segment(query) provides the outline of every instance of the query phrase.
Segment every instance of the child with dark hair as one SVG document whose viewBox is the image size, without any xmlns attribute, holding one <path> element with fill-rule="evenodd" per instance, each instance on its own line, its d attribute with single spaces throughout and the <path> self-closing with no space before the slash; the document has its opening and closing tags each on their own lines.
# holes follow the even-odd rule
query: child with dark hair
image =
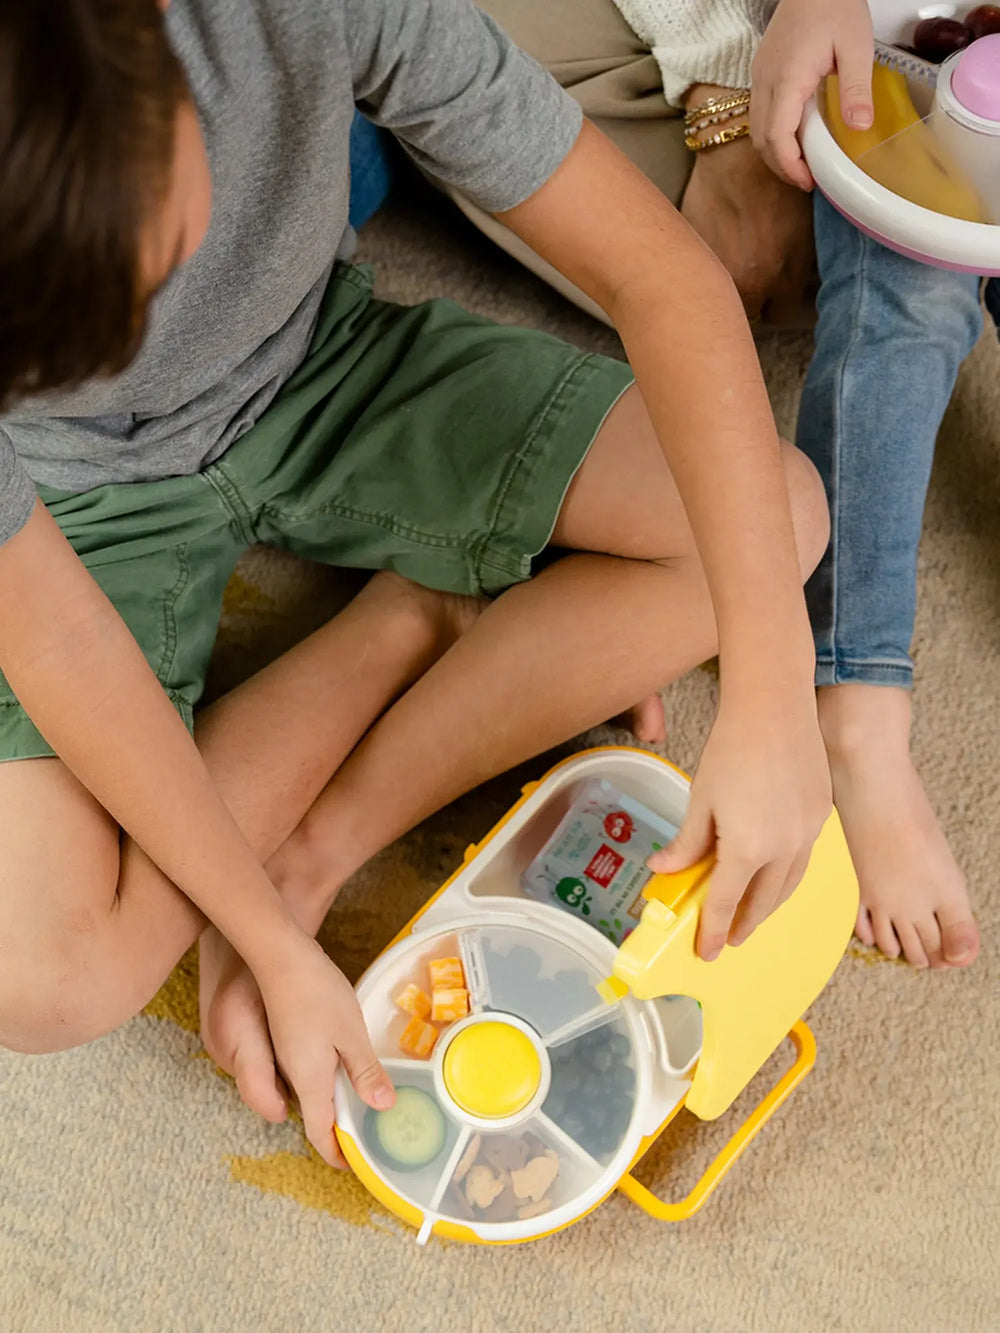
<svg viewBox="0 0 1000 1333">
<path fill-rule="evenodd" d="M 376 850 L 465 789 L 641 700 L 640 734 L 663 736 L 654 690 L 719 651 L 722 698 L 673 856 L 678 867 L 715 847 L 718 862 L 698 944 L 705 958 L 742 939 L 797 885 L 830 799 L 812 688 L 813 654 L 801 584 L 826 545 L 825 501 L 813 466 L 777 437 L 743 311 L 730 278 L 676 212 L 545 73 L 466 0 L 172 0 L 162 14 L 153 0 L 0 0 L 0 578 L 0 952 L 0 1042 L 36 1053 L 92 1040 L 136 1013 L 199 936 L 205 1044 L 264 1116 L 286 1114 L 279 1069 L 298 1097 L 311 1142 L 333 1162 L 332 1087 L 338 1058 L 369 1105 L 393 1101 L 348 983 L 312 938 L 341 883 Z M 635 370 L 529 330 L 496 326 L 440 300 L 405 309 L 374 299 L 369 271 L 351 266 L 348 152 L 355 107 L 396 135 L 419 163 L 501 219 L 599 304 L 619 329 Z M 377 574 L 341 616 L 195 719 L 226 580 L 241 551 L 254 540 Z"/>
</svg>

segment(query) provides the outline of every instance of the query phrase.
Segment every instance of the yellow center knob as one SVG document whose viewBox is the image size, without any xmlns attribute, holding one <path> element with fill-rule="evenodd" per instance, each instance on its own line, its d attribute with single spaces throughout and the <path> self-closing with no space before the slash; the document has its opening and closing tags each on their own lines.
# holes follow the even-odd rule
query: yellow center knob
<svg viewBox="0 0 1000 1333">
<path fill-rule="evenodd" d="M 501 1021 L 487 1021 L 470 1025 L 457 1034 L 446 1050 L 443 1063 L 443 1075 L 445 1086 L 457 1105 L 469 1114 L 483 1118 L 503 1118 L 516 1114 L 532 1100 L 540 1084 L 542 1070 L 540 1057 L 531 1039 L 521 1030 Z"/>
</svg>

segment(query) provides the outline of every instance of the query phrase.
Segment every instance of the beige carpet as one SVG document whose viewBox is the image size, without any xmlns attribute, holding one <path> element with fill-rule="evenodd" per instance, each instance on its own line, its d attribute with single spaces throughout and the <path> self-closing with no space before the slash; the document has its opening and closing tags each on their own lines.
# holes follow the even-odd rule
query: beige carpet
<svg viewBox="0 0 1000 1333">
<path fill-rule="evenodd" d="M 852 949 L 811 1014 L 821 1049 L 817 1068 L 698 1217 L 675 1228 L 655 1223 L 616 1196 L 581 1224 L 547 1241 L 500 1251 L 434 1242 L 424 1251 L 351 1180 L 310 1160 L 297 1128 L 258 1123 L 198 1051 L 190 976 L 181 970 L 148 1015 L 90 1049 L 35 1061 L 0 1053 L 0 1330 L 332 1330 L 470 1333 L 557 1330 L 563 1333 L 776 1330 L 991 1330 L 1000 1327 L 1000 1218 L 998 889 L 1000 653 L 1000 348 L 986 338 L 964 371 L 944 432 L 924 543 L 918 653 L 920 687 L 916 750 L 950 835 L 971 878 L 985 934 L 983 957 L 969 974 L 923 975 Z M 615 339 L 486 249 L 462 226 L 429 218 L 425 202 L 395 209 L 368 229 L 363 250 L 381 265 L 380 293 L 407 302 L 441 291 L 499 319 L 543 325 L 592 348 L 615 352 Z M 323 938 L 348 971 L 355 976 L 513 799 L 523 772 L 466 798 L 377 859 L 347 890 Z M 214 684 L 220 688 L 334 608 L 343 594 L 328 575 L 253 552 L 233 585 Z M 666 1194 L 682 1194 L 736 1119 L 740 1107 L 716 1125 L 681 1122 L 648 1158 L 640 1174 Z M 711 717 L 713 679 L 702 671 L 668 693 L 672 758 L 691 766 Z M 774 336 L 761 347 L 780 423 L 790 431 L 809 341 Z"/>
</svg>

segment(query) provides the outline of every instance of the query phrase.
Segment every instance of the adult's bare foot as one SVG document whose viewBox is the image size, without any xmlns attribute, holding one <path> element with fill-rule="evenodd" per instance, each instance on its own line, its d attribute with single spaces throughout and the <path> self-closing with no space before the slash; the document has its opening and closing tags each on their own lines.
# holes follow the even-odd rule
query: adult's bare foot
<svg viewBox="0 0 1000 1333">
<path fill-rule="evenodd" d="M 979 953 L 979 936 L 964 877 L 950 849 L 911 758 L 909 746 L 910 694 L 900 687 L 865 684 L 847 684 L 820 688 L 818 695 L 819 717 L 830 760 L 834 798 L 859 879 L 861 902 L 855 933 L 864 944 L 877 946 L 889 958 L 903 957 L 915 967 L 969 966 Z"/>
</svg>

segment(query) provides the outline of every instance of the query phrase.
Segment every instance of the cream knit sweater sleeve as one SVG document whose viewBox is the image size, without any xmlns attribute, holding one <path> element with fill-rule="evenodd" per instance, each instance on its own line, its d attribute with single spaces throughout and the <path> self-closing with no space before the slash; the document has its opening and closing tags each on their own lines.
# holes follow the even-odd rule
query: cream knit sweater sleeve
<svg viewBox="0 0 1000 1333">
<path fill-rule="evenodd" d="M 748 87 L 750 83 L 750 66 L 758 44 L 776 4 L 776 0 L 615 0 L 616 5 L 634 32 L 650 46 L 662 73 L 665 97 L 671 105 L 680 106 L 683 95 L 693 83 L 707 83 L 730 87 Z"/>
</svg>

